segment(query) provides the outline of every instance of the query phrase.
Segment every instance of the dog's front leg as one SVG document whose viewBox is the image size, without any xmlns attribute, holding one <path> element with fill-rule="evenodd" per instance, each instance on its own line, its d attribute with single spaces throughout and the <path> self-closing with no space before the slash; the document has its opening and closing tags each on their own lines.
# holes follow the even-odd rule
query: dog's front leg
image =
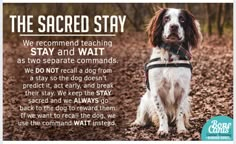
<svg viewBox="0 0 236 144">
<path fill-rule="evenodd" d="M 187 108 L 188 110 L 188 104 L 187 106 L 184 102 L 186 98 L 187 97 L 183 97 L 183 99 L 180 104 L 177 110 L 176 122 L 177 130 L 178 133 L 188 133 L 188 131 L 185 126 L 184 119 L 184 115 Z"/>
<path fill-rule="evenodd" d="M 136 118 L 136 120 L 130 125 L 132 126 L 136 126 L 134 125 L 138 126 L 142 126 L 146 125 L 147 121 L 148 107 L 150 102 L 148 100 L 148 96 L 149 92 L 147 91 L 143 96 L 141 99 L 140 105 L 138 107 Z"/>
<path fill-rule="evenodd" d="M 152 95 L 154 99 L 155 104 L 157 109 L 157 113 L 159 118 L 159 122 L 161 122 L 159 124 L 158 135 L 163 135 L 168 134 L 168 120 L 167 115 L 165 111 L 164 106 L 158 94 L 156 93 Z"/>
</svg>

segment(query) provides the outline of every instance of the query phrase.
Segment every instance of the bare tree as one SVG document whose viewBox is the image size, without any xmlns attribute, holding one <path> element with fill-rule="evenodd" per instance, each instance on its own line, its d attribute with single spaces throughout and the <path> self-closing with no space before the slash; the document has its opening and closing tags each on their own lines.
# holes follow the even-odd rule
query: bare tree
<svg viewBox="0 0 236 144">
<path fill-rule="evenodd" d="M 166 3 L 162 3 L 162 8 L 168 8 L 168 4 Z"/>
<path fill-rule="evenodd" d="M 131 24 L 132 25 L 134 26 L 137 31 L 139 29 L 139 27 L 137 27 L 135 23 L 129 14 L 128 13 L 127 14 L 125 10 L 119 2 L 117 5 L 122 13 L 125 15 L 126 15 L 126 16 L 128 20 Z"/>
<path fill-rule="evenodd" d="M 190 8 L 188 3 L 185 3 L 184 6 L 185 9 L 189 11 L 190 11 Z"/>
<path fill-rule="evenodd" d="M 125 5 L 128 6 L 128 10 L 126 9 L 125 8 L 122 4 L 117 4 L 117 5 L 122 13 L 126 16 L 129 21 L 137 31 L 142 31 L 143 29 L 144 22 L 145 18 L 145 16 L 150 14 L 152 12 L 148 11 L 147 12 L 147 8 L 148 10 L 150 5 L 146 4 L 135 4 Z"/>
<path fill-rule="evenodd" d="M 217 7 L 217 19 L 216 23 L 217 21 L 217 25 L 218 35 L 221 37 L 223 35 L 223 31 L 225 20 L 226 12 L 225 7 L 225 3 L 221 3 L 223 4 L 218 4 Z"/>
<path fill-rule="evenodd" d="M 26 16 L 28 13 L 28 4 L 24 4 L 23 7 L 24 5 L 24 12 Z"/>
<path fill-rule="evenodd" d="M 156 4 L 149 3 L 148 5 L 147 3 L 147 8 L 150 16 L 151 16 L 156 12 L 155 5 Z"/>
<path fill-rule="evenodd" d="M 208 35 L 211 36 L 212 34 L 212 19 L 211 6 L 208 2 L 205 6 L 206 8 L 206 19 L 207 25 Z"/>
</svg>

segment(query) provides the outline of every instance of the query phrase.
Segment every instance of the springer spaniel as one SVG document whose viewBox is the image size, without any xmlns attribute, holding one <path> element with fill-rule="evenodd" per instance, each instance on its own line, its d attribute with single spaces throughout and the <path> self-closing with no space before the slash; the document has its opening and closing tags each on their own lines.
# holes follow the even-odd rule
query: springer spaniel
<svg viewBox="0 0 236 144">
<path fill-rule="evenodd" d="M 170 8 L 166 9 L 160 9 L 151 20 L 147 28 L 149 39 L 153 49 L 149 62 L 146 67 L 150 67 L 147 72 L 147 88 L 146 92 L 142 97 L 137 112 L 136 120 L 131 125 L 138 125 L 142 126 L 146 125 L 148 121 L 152 121 L 155 126 L 159 126 L 158 134 L 163 135 L 168 134 L 168 124 L 176 120 L 177 132 L 180 133 L 184 133 L 188 132 L 186 127 L 190 127 L 189 121 L 190 107 L 188 96 L 190 90 L 191 72 L 191 66 L 190 62 L 191 56 L 190 50 L 199 46 L 202 40 L 202 35 L 200 31 L 200 24 L 191 13 L 185 10 Z"/>
</svg>

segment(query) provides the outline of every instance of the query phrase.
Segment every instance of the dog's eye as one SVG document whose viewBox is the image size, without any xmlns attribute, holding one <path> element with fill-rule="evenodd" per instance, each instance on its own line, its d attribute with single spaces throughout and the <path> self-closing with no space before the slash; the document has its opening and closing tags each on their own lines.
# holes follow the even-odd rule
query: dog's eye
<svg viewBox="0 0 236 144">
<path fill-rule="evenodd" d="M 170 17 L 169 16 L 165 16 L 164 19 L 164 23 L 168 22 L 170 19 Z"/>
<path fill-rule="evenodd" d="M 179 19 L 180 22 L 183 23 L 185 22 L 185 20 L 183 16 L 180 16 Z"/>
</svg>

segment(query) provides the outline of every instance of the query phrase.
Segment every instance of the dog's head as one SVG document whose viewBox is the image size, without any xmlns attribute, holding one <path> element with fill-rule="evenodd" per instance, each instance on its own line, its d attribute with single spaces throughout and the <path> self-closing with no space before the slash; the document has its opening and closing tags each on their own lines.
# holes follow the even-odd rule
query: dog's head
<svg viewBox="0 0 236 144">
<path fill-rule="evenodd" d="M 202 35 L 201 35 L 199 22 L 197 21 L 191 13 L 185 10 L 169 8 L 170 9 L 160 9 L 160 10 L 156 12 L 155 16 L 153 17 L 148 25 L 147 30 L 149 38 L 149 40 L 152 46 L 157 47 L 155 46 L 159 46 L 163 43 L 170 44 L 183 44 L 188 48 L 193 48 L 198 47 L 201 42 L 202 38 Z"/>
</svg>

